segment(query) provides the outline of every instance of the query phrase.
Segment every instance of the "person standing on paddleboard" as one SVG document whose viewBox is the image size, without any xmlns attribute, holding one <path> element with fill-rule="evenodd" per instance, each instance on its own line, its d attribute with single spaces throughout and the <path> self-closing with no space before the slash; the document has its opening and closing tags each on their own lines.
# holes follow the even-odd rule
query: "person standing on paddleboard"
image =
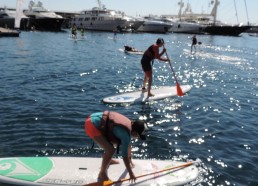
<svg viewBox="0 0 258 186">
<path fill-rule="evenodd" d="M 192 53 L 192 49 L 194 46 L 195 52 L 196 54 L 196 48 L 197 40 L 196 35 L 193 35 L 192 40 L 191 49 L 191 53 Z"/>
<path fill-rule="evenodd" d="M 151 93 L 152 79 L 152 69 L 153 61 L 154 59 L 158 59 L 161 61 L 169 61 L 169 59 L 165 59 L 160 57 L 166 52 L 166 49 L 164 47 L 161 53 L 159 53 L 159 48 L 163 46 L 164 45 L 164 41 L 162 38 L 158 38 L 155 44 L 151 45 L 144 53 L 142 57 L 141 62 L 142 68 L 144 72 L 144 77 L 142 90 L 145 91 L 146 89 L 146 84 L 148 80 L 148 97 L 155 96 Z"/>
<path fill-rule="evenodd" d="M 129 119 L 123 115 L 119 113 L 111 111 L 105 111 L 103 112 L 99 112 L 92 114 L 86 119 L 85 124 L 85 131 L 88 136 L 94 140 L 98 145 L 104 149 L 104 153 L 103 157 L 100 171 L 98 175 L 98 181 L 105 181 L 109 180 L 107 172 L 109 166 L 111 162 L 113 156 L 115 152 L 115 149 L 113 145 L 117 145 L 117 149 L 121 145 L 122 156 L 126 168 L 129 173 L 131 180 L 135 182 L 136 178 L 132 170 L 131 164 L 133 166 L 131 159 L 131 137 L 135 138 L 139 138 L 143 140 L 146 140 L 145 132 L 147 128 L 147 126 L 143 121 L 139 120 L 134 121 Z"/>
</svg>

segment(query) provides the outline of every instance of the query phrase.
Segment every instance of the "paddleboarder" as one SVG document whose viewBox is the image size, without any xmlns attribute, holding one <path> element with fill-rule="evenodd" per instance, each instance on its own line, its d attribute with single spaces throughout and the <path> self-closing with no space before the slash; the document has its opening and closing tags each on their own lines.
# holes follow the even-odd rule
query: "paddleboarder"
<svg viewBox="0 0 258 186">
<path fill-rule="evenodd" d="M 194 47 L 196 53 L 196 48 L 197 40 L 196 35 L 193 35 L 192 39 L 191 50 L 191 54 L 192 52 L 192 48 Z"/>
<path fill-rule="evenodd" d="M 77 39 L 77 28 L 75 24 L 76 23 L 74 23 L 71 29 L 72 34 L 72 38 L 75 39 Z"/>
<path fill-rule="evenodd" d="M 153 61 L 154 59 L 158 59 L 165 62 L 169 61 L 169 59 L 166 59 L 161 57 L 166 51 L 165 47 L 160 54 L 158 49 L 164 45 L 164 41 L 162 38 L 158 38 L 155 44 L 151 45 L 144 53 L 141 60 L 142 69 L 144 72 L 144 77 L 142 90 L 145 91 L 146 91 L 146 84 L 148 81 L 148 97 L 154 96 L 155 95 L 151 93 L 152 79 L 152 69 Z"/>
<path fill-rule="evenodd" d="M 124 51 L 127 52 L 142 52 L 133 47 L 126 45 L 124 47 Z"/>
<path fill-rule="evenodd" d="M 131 182 L 137 179 L 136 178 L 132 170 L 133 165 L 131 159 L 131 137 L 135 138 L 139 138 L 145 140 L 146 138 L 145 133 L 147 126 L 143 121 L 139 120 L 134 121 L 129 119 L 125 116 L 119 113 L 110 111 L 106 111 L 102 112 L 92 113 L 85 121 L 85 131 L 88 136 L 94 140 L 98 145 L 104 149 L 104 153 L 101 166 L 100 171 L 98 175 L 98 181 L 105 181 L 109 180 L 107 171 L 113 156 L 115 152 L 115 149 L 113 145 L 117 145 L 117 149 L 121 144 L 121 151 L 124 163 L 126 168 L 129 173 Z"/>
</svg>

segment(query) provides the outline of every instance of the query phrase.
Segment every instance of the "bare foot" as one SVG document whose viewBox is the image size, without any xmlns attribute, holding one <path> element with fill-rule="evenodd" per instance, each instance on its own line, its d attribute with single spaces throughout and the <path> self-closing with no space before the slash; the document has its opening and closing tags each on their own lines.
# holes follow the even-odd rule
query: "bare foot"
<svg viewBox="0 0 258 186">
<path fill-rule="evenodd" d="M 150 93 L 149 92 L 148 97 L 151 97 L 156 96 L 154 94 Z"/>
<path fill-rule="evenodd" d="M 110 180 L 107 175 L 100 175 L 99 173 L 97 180 L 99 182 L 107 181 Z"/>
</svg>

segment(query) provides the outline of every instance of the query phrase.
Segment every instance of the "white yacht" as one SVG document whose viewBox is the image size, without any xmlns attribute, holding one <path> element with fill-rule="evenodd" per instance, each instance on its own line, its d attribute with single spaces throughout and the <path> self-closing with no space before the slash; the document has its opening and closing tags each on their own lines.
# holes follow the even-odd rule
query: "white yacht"
<svg viewBox="0 0 258 186">
<path fill-rule="evenodd" d="M 153 16 L 149 15 L 151 16 L 146 16 L 142 18 L 139 18 L 139 19 L 144 21 L 144 22 L 139 28 L 137 31 L 141 32 L 158 33 L 165 33 L 170 32 L 171 29 L 173 25 L 171 22 L 165 22 L 159 19 L 156 18 L 158 17 Z"/>
<path fill-rule="evenodd" d="M 182 9 L 184 5 L 184 4 L 181 0 L 178 4 L 180 8 L 179 9 L 178 15 L 163 15 L 158 18 L 166 22 L 171 22 L 173 25 L 172 29 L 170 30 L 174 33 L 179 33 L 198 34 L 203 34 L 206 26 L 205 25 L 195 21 L 189 18 L 192 16 L 192 12 L 190 4 L 188 3 L 186 8 L 182 14 Z"/>
<path fill-rule="evenodd" d="M 174 25 L 173 26 L 170 30 L 171 32 L 175 33 L 179 33 L 196 34 L 203 34 L 206 26 L 199 23 L 189 21 L 181 20 L 175 17 L 170 17 L 162 16 L 159 18 L 165 22 L 169 22 Z"/>
<path fill-rule="evenodd" d="M 28 10 L 25 10 L 24 13 L 26 16 L 30 18 L 29 27 L 36 30 L 45 31 L 60 31 L 61 29 L 62 23 L 64 22 L 64 18 L 60 15 L 57 15 L 56 13 L 45 8 L 43 6 L 42 2 L 38 1 L 38 3 L 33 2 L 35 1 L 30 1 L 29 5 Z"/>
<path fill-rule="evenodd" d="M 99 7 L 95 7 L 89 10 L 85 10 L 81 11 L 79 15 L 73 18 L 70 23 L 71 25 L 69 26 L 73 26 L 75 24 L 77 28 L 83 28 L 88 30 L 109 31 L 115 31 L 113 30 L 122 31 L 133 30 L 137 30 L 143 22 L 144 21 L 139 21 L 132 17 L 127 16 L 124 12 L 109 9 L 105 8 L 105 6 L 101 4 L 100 0 L 96 1 L 98 2 Z"/>
</svg>

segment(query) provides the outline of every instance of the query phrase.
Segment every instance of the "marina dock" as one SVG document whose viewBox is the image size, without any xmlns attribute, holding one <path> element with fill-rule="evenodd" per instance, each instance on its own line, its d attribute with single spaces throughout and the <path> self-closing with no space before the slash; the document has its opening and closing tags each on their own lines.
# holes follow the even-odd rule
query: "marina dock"
<svg viewBox="0 0 258 186">
<path fill-rule="evenodd" d="M 19 37 L 20 32 L 16 31 L 17 30 L 8 29 L 0 27 L 0 37 Z"/>
</svg>

